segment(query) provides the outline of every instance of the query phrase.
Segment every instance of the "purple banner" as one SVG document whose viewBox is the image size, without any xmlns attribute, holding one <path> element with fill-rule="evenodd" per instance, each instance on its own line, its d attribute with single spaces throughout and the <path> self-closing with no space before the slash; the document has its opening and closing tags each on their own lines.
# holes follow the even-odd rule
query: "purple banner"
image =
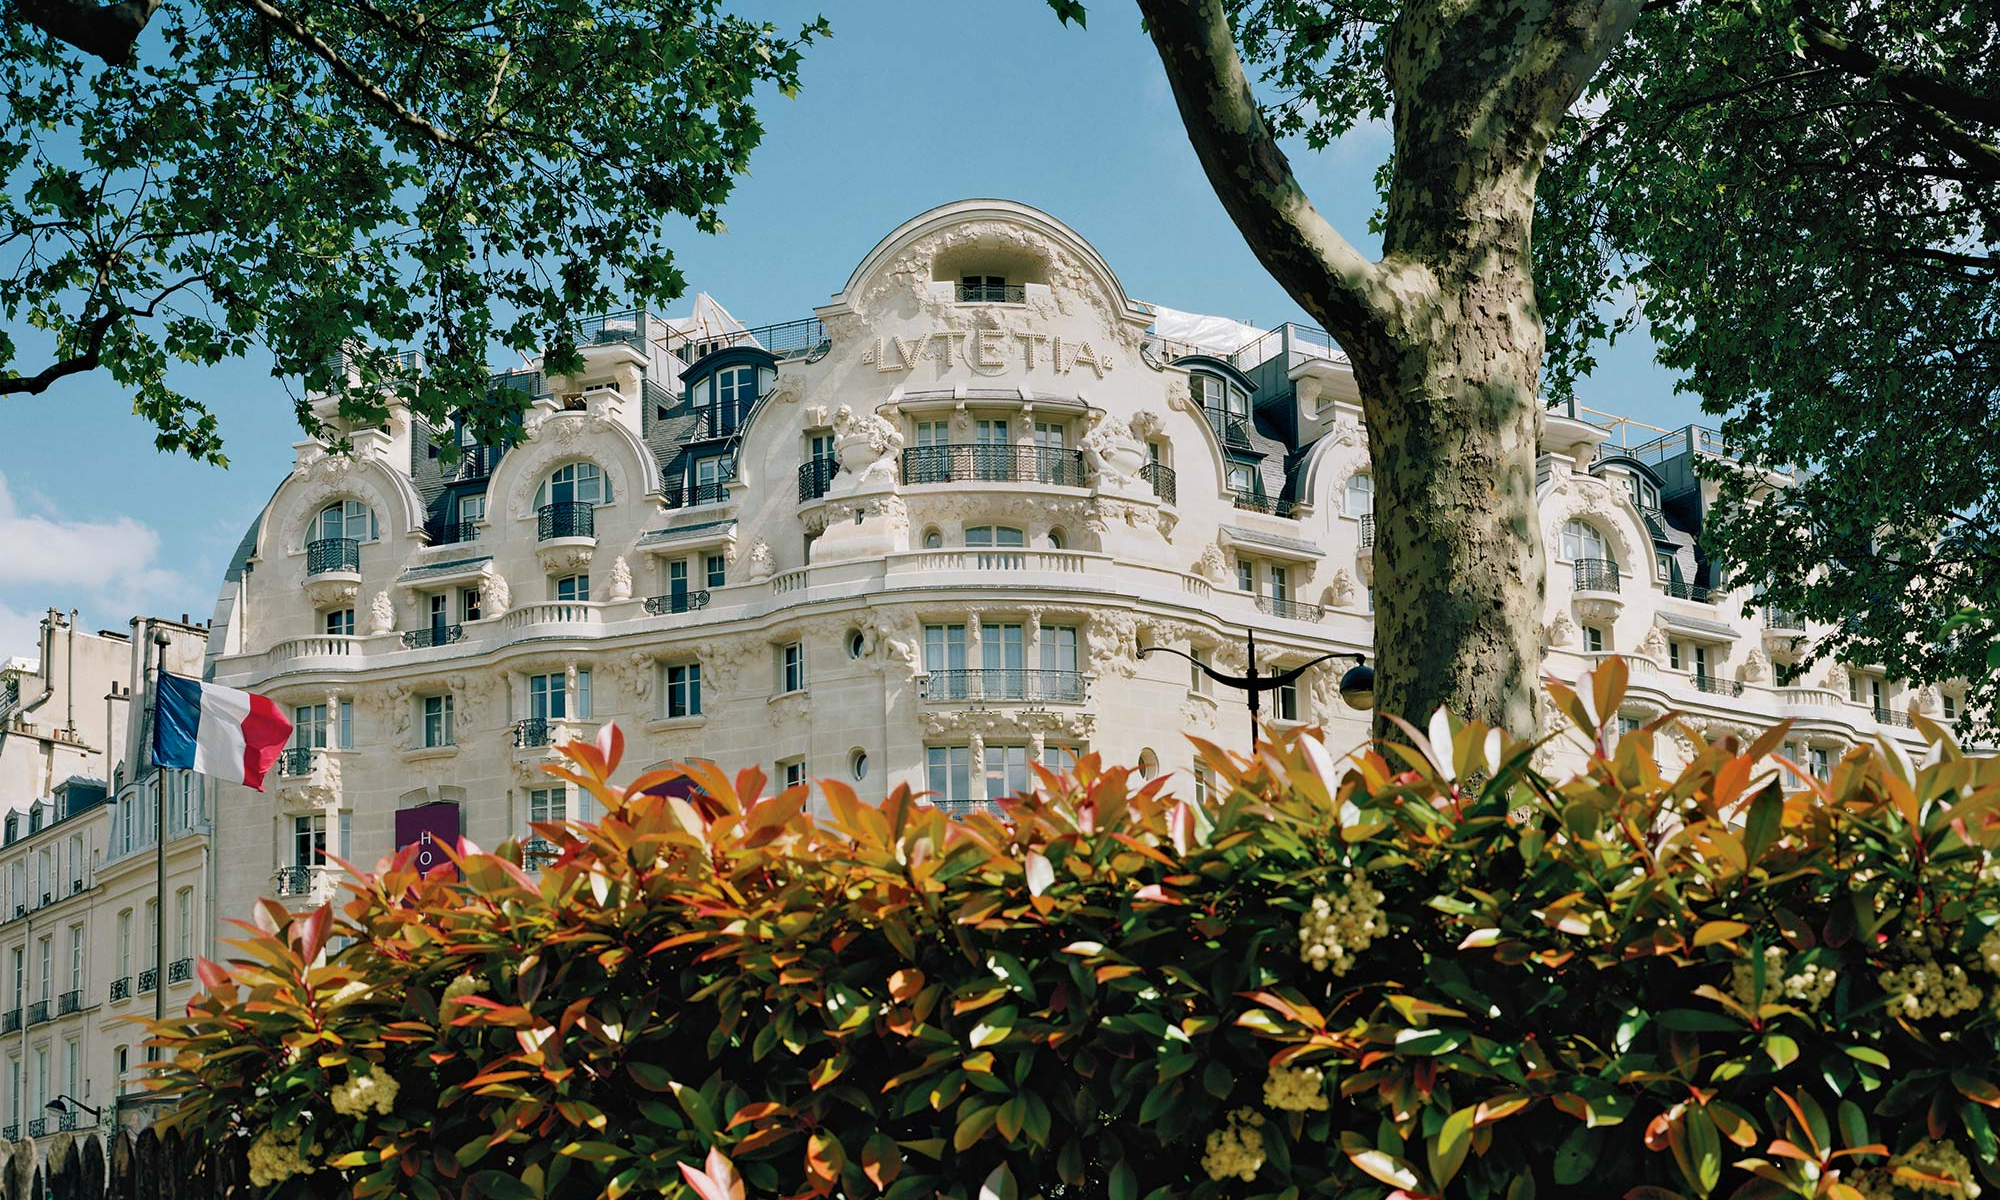
<svg viewBox="0 0 2000 1200">
<path fill-rule="evenodd" d="M 441 802 L 397 810 L 395 814 L 395 846 L 399 854 L 407 847 L 416 847 L 415 865 L 420 872 L 427 874 L 433 869 L 444 866 L 456 873 L 443 849 L 448 846 L 454 853 L 460 850 L 460 809 L 456 803 Z"/>
</svg>

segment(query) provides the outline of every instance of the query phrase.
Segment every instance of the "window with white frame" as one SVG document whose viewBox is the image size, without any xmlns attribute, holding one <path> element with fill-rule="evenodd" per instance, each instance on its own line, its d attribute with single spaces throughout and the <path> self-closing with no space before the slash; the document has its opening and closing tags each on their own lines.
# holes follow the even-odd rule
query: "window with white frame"
<svg viewBox="0 0 2000 1200">
<path fill-rule="evenodd" d="M 326 611 L 324 615 L 323 626 L 324 632 L 330 636 L 352 636 L 355 628 L 355 616 L 353 608 Z"/>
<path fill-rule="evenodd" d="M 340 540 L 369 541 L 377 540 L 378 532 L 374 514 L 367 505 L 357 500 L 346 500 L 333 503 L 323 508 L 312 521 L 307 536 L 307 541 Z"/>
<path fill-rule="evenodd" d="M 1023 548 L 1026 544 L 1024 532 L 1017 528 L 1004 526 L 982 525 L 967 527 L 965 531 L 965 546 L 979 548 Z"/>
<path fill-rule="evenodd" d="M 1081 755 L 1081 751 L 1075 747 L 1053 742 L 1044 742 L 1040 765 L 1049 770 L 1059 772 L 1073 770 Z"/>
<path fill-rule="evenodd" d="M 84 925 L 76 924 L 69 928 L 70 978 L 68 991 L 81 992 L 84 986 L 85 940 Z"/>
<path fill-rule="evenodd" d="M 1565 522 L 1560 533 L 1560 556 L 1567 561 L 1590 560 L 1607 560 L 1611 558 L 1605 538 L 1601 531 L 1587 521 L 1573 518 Z"/>
<path fill-rule="evenodd" d="M 804 758 L 795 758 L 779 762 L 779 773 L 785 788 L 789 788 L 802 785 L 807 782 Z"/>
<path fill-rule="evenodd" d="M 1830 771 L 1828 750 L 1824 747 L 1814 746 L 1808 748 L 1808 756 L 1807 760 L 1809 773 L 1815 777 L 1823 780 L 1828 778 Z"/>
<path fill-rule="evenodd" d="M 777 649 L 778 688 L 781 693 L 801 692 L 806 687 L 805 664 L 802 642 L 793 641 L 782 645 Z"/>
<path fill-rule="evenodd" d="M 128 978 L 132 975 L 132 930 L 134 914 L 132 909 L 128 908 L 119 912 L 116 924 L 116 933 L 117 977 Z"/>
<path fill-rule="evenodd" d="M 587 602 L 590 598 L 590 576 L 580 573 L 551 578 L 551 600 L 558 602 Z"/>
<path fill-rule="evenodd" d="M 565 677 L 562 673 L 534 674 L 528 677 L 529 718 L 547 720 L 567 719 L 568 714 L 567 691 Z"/>
<path fill-rule="evenodd" d="M 484 520 L 486 508 L 486 498 L 483 494 L 462 496 L 457 501 L 458 521 L 462 527 L 471 527 Z M 462 528 L 460 538 L 469 538 L 473 534 Z"/>
<path fill-rule="evenodd" d="M 1957 698 L 1948 692 L 1941 692 L 1940 697 L 1943 717 L 1948 721 L 1956 720 L 1959 714 Z"/>
<path fill-rule="evenodd" d="M 1205 763 L 1198 763 L 1193 767 L 1194 791 L 1194 801 L 1198 804 L 1208 802 L 1214 791 L 1214 776 L 1212 768 Z"/>
<path fill-rule="evenodd" d="M 481 590 L 475 587 L 461 589 L 459 595 L 461 621 L 468 623 L 481 620 Z"/>
<path fill-rule="evenodd" d="M 325 814 L 297 816 L 293 820 L 291 865 L 295 867 L 316 867 L 325 865 L 327 851 Z"/>
<path fill-rule="evenodd" d="M 1291 597 L 1289 572 L 1285 566 L 1278 564 L 1268 564 L 1269 597 L 1274 601 L 1287 602 Z"/>
<path fill-rule="evenodd" d="M 610 503 L 612 498 L 609 479 L 596 464 L 589 462 L 576 462 L 559 467 L 544 479 L 536 491 L 535 504 L 537 508 L 552 504 L 576 503 L 594 505 Z"/>
<path fill-rule="evenodd" d="M 963 807 L 971 803 L 970 788 L 970 747 L 965 744 L 929 746 L 926 752 L 927 784 L 931 802 L 941 807 Z"/>
<path fill-rule="evenodd" d="M 1003 744 L 989 743 L 985 747 L 983 761 L 986 797 L 990 801 L 1023 794 L 1030 790 L 1029 747 L 1024 744 Z"/>
<path fill-rule="evenodd" d="M 1345 492 L 1345 510 L 1347 515 L 1357 517 L 1372 515 L 1374 510 L 1375 487 L 1372 475 L 1366 472 L 1359 472 L 1349 478 Z"/>
<path fill-rule="evenodd" d="M 1603 629 L 1595 626 L 1585 626 L 1583 630 L 1584 640 L 1584 647 L 1587 652 L 1597 653 L 1605 651 L 1605 638 Z"/>
<path fill-rule="evenodd" d="M 1232 463 L 1227 468 L 1227 486 L 1233 491 L 1241 493 L 1249 493 L 1254 491 L 1253 472 L 1248 465 Z"/>
<path fill-rule="evenodd" d="M 1255 593 L 1256 588 L 1255 563 L 1246 558 L 1240 557 L 1236 561 L 1236 571 L 1238 587 L 1240 591 L 1247 593 Z"/>
<path fill-rule="evenodd" d="M 700 716 L 702 711 L 701 684 L 701 665 L 697 662 L 667 664 L 665 670 L 666 717 L 673 718 Z"/>
<path fill-rule="evenodd" d="M 425 696 L 421 698 L 422 714 L 423 746 L 427 748 L 441 748 L 455 745 L 454 710 L 454 698 L 450 693 Z"/>
<path fill-rule="evenodd" d="M 1294 722 L 1299 720 L 1300 707 L 1297 680 L 1282 683 L 1276 690 L 1276 709 L 1275 716 L 1278 721 Z"/>
<path fill-rule="evenodd" d="M 176 960 L 192 959 L 194 953 L 194 895 L 192 887 L 178 890 L 176 897 Z"/>
<path fill-rule="evenodd" d="M 1079 632 L 1076 626 L 1056 625 L 1045 625 L 1041 628 L 1039 648 L 1040 669 L 1047 672 L 1074 673 L 1080 671 Z"/>
<path fill-rule="evenodd" d="M 558 785 L 553 787 L 529 789 L 529 824 L 556 823 L 568 819 L 567 785 Z"/>
<path fill-rule="evenodd" d="M 935 699 L 961 698 L 967 664 L 967 641 L 966 626 L 960 623 L 926 625 L 924 629 L 924 668 L 929 677 L 930 698 Z"/>
<path fill-rule="evenodd" d="M 718 589 L 726 585 L 726 557 L 722 554 L 710 554 L 705 556 L 705 587 L 712 589 Z"/>
<path fill-rule="evenodd" d="M 1208 695 L 1210 688 L 1209 678 L 1203 669 L 1207 664 L 1209 656 L 1205 650 L 1191 646 L 1189 651 L 1190 663 L 1190 678 L 1189 689 L 1197 694 Z"/>
</svg>

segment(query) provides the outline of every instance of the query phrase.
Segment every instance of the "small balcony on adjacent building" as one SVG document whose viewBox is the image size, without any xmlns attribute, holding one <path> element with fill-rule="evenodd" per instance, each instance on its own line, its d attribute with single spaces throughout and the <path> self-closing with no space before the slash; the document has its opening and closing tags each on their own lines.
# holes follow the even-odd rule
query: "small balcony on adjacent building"
<svg viewBox="0 0 2000 1200">
<path fill-rule="evenodd" d="M 1253 488 L 1231 488 L 1233 505 L 1237 510 L 1269 514 L 1288 519 L 1296 519 L 1297 514 L 1294 502 L 1270 496 Z"/>
<path fill-rule="evenodd" d="M 416 649 L 455 644 L 463 640 L 464 630 L 462 625 L 437 623 L 425 628 L 403 632 L 401 636 L 402 644 L 407 648 Z"/>
<path fill-rule="evenodd" d="M 446 521 L 429 523 L 425 528 L 429 540 L 432 545 L 460 544 L 477 540 L 479 533 L 479 523 L 475 521 Z"/>
<path fill-rule="evenodd" d="M 65 992 L 60 994 L 57 999 L 57 1016 L 67 1015 L 81 1011 L 83 992 L 79 989 Z"/>
<path fill-rule="evenodd" d="M 1708 694 L 1738 697 L 1743 696 L 1744 684 L 1739 680 L 1728 680 L 1703 672 L 1697 672 L 1689 676 L 1691 685 L 1698 691 Z"/>
<path fill-rule="evenodd" d="M 1282 618 L 1316 623 L 1323 620 L 1326 610 L 1320 605 L 1307 602 L 1258 595 L 1257 606 L 1260 612 Z"/>
<path fill-rule="evenodd" d="M 907 448 L 902 452 L 901 474 L 904 485 L 973 482 L 1031 483 L 1078 488 L 1085 486 L 1084 456 L 1080 450 L 1051 447 L 996 444 L 946 444 Z"/>
<path fill-rule="evenodd" d="M 733 471 L 725 478 L 696 482 L 683 480 L 669 481 L 664 488 L 661 502 L 664 507 L 670 509 L 686 508 L 725 503 L 729 498 L 727 485 L 735 479 Z"/>
<path fill-rule="evenodd" d="M 1164 503 L 1170 505 L 1177 505 L 1177 478 L 1174 469 L 1158 461 L 1152 461 L 1145 464 L 1140 471 L 1140 476 L 1149 484 L 1154 495 Z"/>
<path fill-rule="evenodd" d="M 829 457 L 815 457 L 800 465 L 797 473 L 799 502 L 804 503 L 819 499 L 829 491 L 832 480 L 838 469 L 837 461 Z"/>
<path fill-rule="evenodd" d="M 113 1003 L 129 999 L 133 993 L 133 980 L 129 975 L 111 981 L 108 992 L 108 1001 Z"/>
<path fill-rule="evenodd" d="M 1662 582 L 1662 587 L 1665 594 L 1670 597 L 1708 604 L 1715 604 L 1720 602 L 1725 593 L 1721 590 L 1690 584 L 1677 579 Z"/>
<path fill-rule="evenodd" d="M 156 991 L 158 986 L 158 970 L 154 967 L 149 967 L 141 970 L 138 976 L 138 993 L 143 995 Z"/>
<path fill-rule="evenodd" d="M 17 1007 L 6 1011 L 4 1015 L 0 1015 L 0 1033 L 11 1033 L 18 1032 L 22 1027 L 23 1010 Z"/>
<path fill-rule="evenodd" d="M 48 1000 L 39 1000 L 28 1003 L 27 1011 L 26 1024 L 31 1027 L 47 1022 L 51 1019 L 50 1004 Z"/>
<path fill-rule="evenodd" d="M 168 965 L 168 981 L 170 985 L 187 983 L 194 979 L 194 959 L 189 957 L 172 960 Z"/>
<path fill-rule="evenodd" d="M 708 605 L 711 595 L 707 589 L 690 591 L 677 591 L 664 595 L 648 597 L 644 603 L 644 610 L 650 615 L 661 615 L 699 611 Z"/>
<path fill-rule="evenodd" d="M 511 727 L 512 745 L 517 749 L 528 749 L 546 747 L 554 741 L 554 722 L 547 718 L 531 717 L 516 721 Z"/>
<path fill-rule="evenodd" d="M 919 677 L 921 699 L 932 703 L 983 702 L 1078 704 L 1086 699 L 1087 677 L 1080 671 L 1014 668 L 933 670 Z"/>
</svg>

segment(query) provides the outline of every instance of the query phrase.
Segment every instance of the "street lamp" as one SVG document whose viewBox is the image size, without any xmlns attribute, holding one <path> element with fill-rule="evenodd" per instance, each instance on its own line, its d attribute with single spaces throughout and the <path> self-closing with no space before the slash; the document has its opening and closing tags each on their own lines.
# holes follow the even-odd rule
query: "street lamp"
<svg viewBox="0 0 2000 1200">
<path fill-rule="evenodd" d="M 45 1104 L 47 1109 L 60 1115 L 67 1115 L 72 1108 L 86 1112 L 94 1120 L 100 1118 L 102 1110 L 85 1104 L 66 1094 L 63 1094 Z"/>
<path fill-rule="evenodd" d="M 1260 694 L 1295 682 L 1307 670 L 1323 661 L 1348 656 L 1340 652 L 1330 652 L 1283 671 L 1265 674 L 1258 668 L 1254 628 L 1248 631 L 1246 675 L 1240 676 L 1224 675 L 1187 653 L 1165 646 L 1141 647 L 1137 653 L 1142 656 L 1161 651 L 1185 658 L 1211 680 L 1246 691 L 1251 723 L 1251 742 L 1254 747 L 1259 732 Z M 1340 684 L 1341 696 L 1351 707 L 1366 708 L 1372 705 L 1373 671 L 1362 664 L 1363 656 L 1354 654 L 1358 664 L 1346 673 Z"/>
</svg>

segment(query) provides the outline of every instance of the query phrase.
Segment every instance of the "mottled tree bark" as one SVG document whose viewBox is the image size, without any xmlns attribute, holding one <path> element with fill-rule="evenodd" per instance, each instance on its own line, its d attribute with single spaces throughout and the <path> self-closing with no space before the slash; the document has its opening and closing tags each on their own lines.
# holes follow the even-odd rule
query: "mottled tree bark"
<svg viewBox="0 0 2000 1200">
<path fill-rule="evenodd" d="M 1537 389 L 1545 339 L 1530 274 L 1529 242 L 1536 179 L 1559 119 L 1638 16 L 1637 0 L 1407 0 L 1390 32 L 1386 67 L 1394 103 L 1395 159 L 1381 262 L 1369 263 L 1313 208 L 1266 124 L 1244 74 L 1222 0 L 1139 0 L 1192 142 L 1221 200 L 1266 268 L 1349 352 L 1362 397 L 1377 488 L 1375 552 L 1377 709 L 1421 724 L 1440 705 L 1527 736 L 1534 732 L 1544 576 L 1533 483 L 1542 412 Z"/>
</svg>

